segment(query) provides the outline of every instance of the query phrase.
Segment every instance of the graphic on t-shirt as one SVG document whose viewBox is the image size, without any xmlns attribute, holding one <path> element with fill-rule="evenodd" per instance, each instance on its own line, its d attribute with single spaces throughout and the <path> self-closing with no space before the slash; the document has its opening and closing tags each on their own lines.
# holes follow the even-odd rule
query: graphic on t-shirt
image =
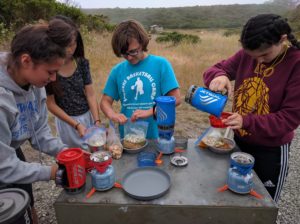
<svg viewBox="0 0 300 224">
<path fill-rule="evenodd" d="M 138 76 L 137 80 L 134 85 L 131 86 L 131 90 L 135 90 L 136 92 L 135 98 L 133 99 L 137 100 L 138 99 L 138 95 L 143 95 L 144 93 L 143 87 L 143 83 L 139 77 Z"/>
<path fill-rule="evenodd" d="M 17 102 L 18 111 L 19 109 L 18 121 L 12 128 L 12 139 L 14 140 L 18 140 L 28 138 L 32 135 L 32 131 L 31 122 L 33 122 L 38 119 L 39 112 L 38 107 L 38 103 L 36 99 L 35 100 L 26 102 L 18 103 Z"/>
<path fill-rule="evenodd" d="M 250 113 L 255 114 L 263 115 L 265 114 L 269 114 L 269 110 L 270 112 L 268 101 L 269 103 L 269 89 L 264 82 L 262 78 L 258 77 L 252 77 L 245 80 L 244 81 L 240 86 L 235 93 L 235 97 L 236 101 L 234 105 L 234 111 L 240 114 L 241 115 L 245 115 Z M 239 132 L 241 136 L 249 135 L 251 134 L 242 129 L 240 129 Z"/>
<path fill-rule="evenodd" d="M 121 88 L 123 100 L 123 107 L 125 103 L 126 104 L 133 104 L 137 103 L 141 104 L 146 103 L 144 99 L 143 102 L 138 102 L 142 99 L 139 97 L 143 95 L 143 96 L 150 99 L 145 100 L 152 104 L 157 92 L 156 81 L 152 76 L 151 74 L 144 72 L 137 72 L 129 74 L 123 81 L 122 80 Z M 150 95 L 144 94 L 146 93 L 150 93 Z M 131 92 L 132 94 L 134 90 L 134 94 L 132 96 Z"/>
</svg>

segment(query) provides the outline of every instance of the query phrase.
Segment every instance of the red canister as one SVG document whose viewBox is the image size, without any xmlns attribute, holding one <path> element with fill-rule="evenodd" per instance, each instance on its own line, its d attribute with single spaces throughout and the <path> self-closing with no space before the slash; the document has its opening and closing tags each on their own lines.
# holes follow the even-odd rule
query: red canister
<svg viewBox="0 0 300 224">
<path fill-rule="evenodd" d="M 56 177 L 58 178 L 67 179 L 61 182 L 63 183 L 61 184 L 65 189 L 66 190 L 70 192 L 74 192 L 74 193 L 79 191 L 84 187 L 86 180 L 86 172 L 85 170 L 86 166 L 86 162 L 84 156 L 84 152 L 79 148 L 70 148 L 65 150 L 64 150 L 59 153 L 56 158 L 59 165 L 59 169 L 58 173 L 60 173 L 60 177 Z"/>
</svg>

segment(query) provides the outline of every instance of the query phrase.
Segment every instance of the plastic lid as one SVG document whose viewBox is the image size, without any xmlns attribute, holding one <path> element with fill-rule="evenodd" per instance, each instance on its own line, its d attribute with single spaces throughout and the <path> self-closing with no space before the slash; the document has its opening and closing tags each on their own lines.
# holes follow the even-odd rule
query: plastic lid
<svg viewBox="0 0 300 224">
<path fill-rule="evenodd" d="M 199 87 L 195 85 L 191 85 L 186 93 L 185 98 L 185 102 L 190 103 L 191 103 L 191 100 L 192 96 L 197 88 Z"/>
<path fill-rule="evenodd" d="M 60 152 L 57 156 L 57 160 L 63 162 L 69 162 L 77 159 L 81 157 L 82 155 L 83 157 L 83 151 L 79 148 L 70 148 L 65 150 L 64 150 Z"/>
<path fill-rule="evenodd" d="M 156 98 L 155 101 L 156 102 L 173 103 L 177 100 L 176 99 L 174 96 L 160 96 Z"/>
<path fill-rule="evenodd" d="M 30 202 L 30 199 L 28 193 L 21 189 L 15 188 L 8 188 L 10 189 L 6 189 L 0 190 L 0 222 L 3 223 L 13 223 L 22 215 L 24 215 L 25 211 L 28 207 Z"/>
</svg>

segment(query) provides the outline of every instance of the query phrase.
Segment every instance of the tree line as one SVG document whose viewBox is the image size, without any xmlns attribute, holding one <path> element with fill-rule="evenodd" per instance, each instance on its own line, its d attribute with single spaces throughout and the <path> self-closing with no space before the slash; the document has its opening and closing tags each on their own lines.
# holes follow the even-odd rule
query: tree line
<svg viewBox="0 0 300 224">
<path fill-rule="evenodd" d="M 86 26 L 88 30 L 110 30 L 114 28 L 108 22 L 106 17 L 100 14 L 94 15 L 88 15 L 82 12 L 80 8 L 66 4 L 58 2 L 54 0 L 28 0 L 24 1 L 20 0 L 0 0 L 0 23 L 3 28 L 7 29 L 11 29 L 15 30 L 26 24 L 33 23 L 41 19 L 48 20 L 52 17 L 56 15 L 64 15 L 69 17 L 73 19 L 77 24 Z"/>
</svg>

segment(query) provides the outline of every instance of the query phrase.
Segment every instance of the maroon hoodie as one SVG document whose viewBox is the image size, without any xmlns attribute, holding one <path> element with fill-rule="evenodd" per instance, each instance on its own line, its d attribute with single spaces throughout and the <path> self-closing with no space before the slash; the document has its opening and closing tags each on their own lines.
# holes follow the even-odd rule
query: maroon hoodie
<svg viewBox="0 0 300 224">
<path fill-rule="evenodd" d="M 249 143 L 266 146 L 279 146 L 292 141 L 294 135 L 294 131 L 300 123 L 300 50 L 290 47 L 287 51 L 282 61 L 274 67 L 273 72 L 270 68 L 272 64 L 258 64 L 256 60 L 251 57 L 241 50 L 228 59 L 220 62 L 208 69 L 204 74 L 204 82 L 207 87 L 213 78 L 226 74 L 230 80 L 235 80 L 234 91 L 233 111 L 242 115 L 243 119 L 243 128 L 234 132 L 238 137 Z"/>
</svg>

